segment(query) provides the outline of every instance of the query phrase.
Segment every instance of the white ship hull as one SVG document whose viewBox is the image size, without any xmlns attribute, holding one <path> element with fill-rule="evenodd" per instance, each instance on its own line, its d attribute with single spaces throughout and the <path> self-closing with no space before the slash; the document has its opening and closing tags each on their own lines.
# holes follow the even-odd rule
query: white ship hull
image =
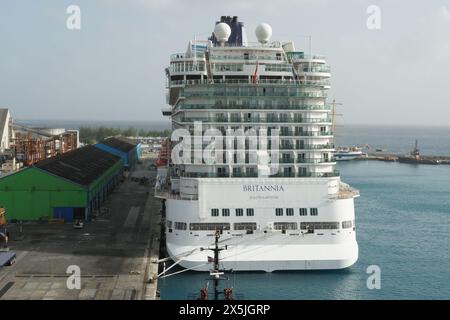
<svg viewBox="0 0 450 320">
<path fill-rule="evenodd" d="M 248 184 L 242 183 L 242 179 L 200 179 L 198 187 L 193 189 L 198 193 L 198 200 L 175 199 L 168 197 L 166 201 L 166 245 L 169 256 L 182 267 L 198 271 L 208 271 L 212 267 L 207 258 L 213 254 L 207 250 L 199 250 L 212 245 L 214 241 L 214 230 L 190 230 L 190 223 L 230 223 L 230 230 L 223 230 L 220 240 L 222 246 L 227 246 L 227 250 L 221 252 L 221 263 L 225 268 L 240 271 L 312 270 L 341 269 L 352 265 L 358 260 L 358 249 L 355 230 L 353 196 L 340 199 L 338 195 L 332 196 L 326 191 L 334 189 L 338 179 L 323 182 L 316 179 L 289 179 L 277 179 L 277 184 L 283 187 L 283 191 L 242 192 L 242 188 Z M 337 222 L 340 227 L 333 229 L 315 229 L 312 233 L 300 228 L 302 223 L 319 222 Z M 244 208 L 244 215 L 236 217 L 232 209 L 229 216 L 210 217 L 211 206 L 215 208 Z M 233 230 L 234 222 L 256 223 L 256 229 L 250 235 L 244 230 Z M 297 222 L 297 229 L 283 231 L 274 229 L 274 222 Z M 277 207 L 282 208 L 293 207 L 294 216 L 274 216 Z M 318 215 L 312 217 L 309 213 L 305 216 L 299 216 L 299 208 L 318 207 Z M 246 217 L 245 209 L 249 207 L 253 207 L 255 211 L 254 216 Z M 186 222 L 186 230 L 177 229 L 174 222 Z M 343 229 L 343 221 L 352 222 Z M 264 183 L 264 179 L 258 178 L 258 183 Z M 269 178 L 272 184 L 274 178 Z M 181 183 L 182 188 L 186 181 Z"/>
<path fill-rule="evenodd" d="M 324 270 L 341 269 L 349 267 L 357 261 L 358 257 L 358 246 L 356 241 L 346 244 L 324 245 L 298 245 L 292 244 L 277 245 L 269 244 L 274 240 L 272 239 L 265 244 L 263 239 L 259 245 L 230 245 L 227 252 L 223 254 L 225 258 L 221 258 L 221 265 L 226 269 L 231 269 L 237 271 L 263 271 L 267 272 L 291 270 Z M 183 246 L 167 243 L 167 249 L 170 256 L 174 261 L 184 268 L 196 271 L 209 271 L 211 268 L 211 264 L 205 264 L 208 258 L 208 253 L 204 251 L 200 252 L 200 246 Z M 196 253 L 184 258 L 179 257 L 178 252 L 182 253 L 188 251 L 195 251 Z"/>
</svg>

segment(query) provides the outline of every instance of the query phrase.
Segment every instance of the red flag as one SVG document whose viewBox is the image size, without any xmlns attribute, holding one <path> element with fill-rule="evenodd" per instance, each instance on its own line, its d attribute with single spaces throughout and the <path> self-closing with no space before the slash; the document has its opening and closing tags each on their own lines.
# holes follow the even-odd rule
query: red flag
<svg viewBox="0 0 450 320">
<path fill-rule="evenodd" d="M 206 258 L 208 259 L 208 263 L 210 263 L 214 262 L 214 258 L 209 256 Z"/>
<path fill-rule="evenodd" d="M 252 77 L 252 82 L 255 83 L 256 83 L 258 79 L 258 74 L 257 76 L 259 62 L 257 60 L 255 71 Z"/>
</svg>

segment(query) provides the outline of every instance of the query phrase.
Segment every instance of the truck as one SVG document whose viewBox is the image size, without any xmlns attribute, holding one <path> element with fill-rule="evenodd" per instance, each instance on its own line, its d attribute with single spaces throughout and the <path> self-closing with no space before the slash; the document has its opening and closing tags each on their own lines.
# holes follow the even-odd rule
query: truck
<svg viewBox="0 0 450 320">
<path fill-rule="evenodd" d="M 7 252 L 0 252 L 0 267 L 8 266 L 12 266 L 15 262 L 16 258 L 16 253 L 11 251 Z"/>
<path fill-rule="evenodd" d="M 6 230 L 6 226 L 7 222 L 6 217 L 6 210 L 4 207 L 0 206 L 0 239 L 4 239 L 4 243 L 3 247 L 0 247 L 0 267 L 9 266 L 13 265 L 15 263 L 16 257 L 16 253 L 11 251 L 9 251 L 8 244 L 8 233 Z"/>
</svg>

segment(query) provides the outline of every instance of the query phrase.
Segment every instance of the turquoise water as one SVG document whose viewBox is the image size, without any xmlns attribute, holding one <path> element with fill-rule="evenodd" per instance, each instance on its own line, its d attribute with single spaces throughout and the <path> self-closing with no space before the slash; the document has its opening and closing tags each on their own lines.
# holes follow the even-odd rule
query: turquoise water
<svg viewBox="0 0 450 320">
<path fill-rule="evenodd" d="M 354 161 L 338 165 L 343 180 L 360 190 L 361 197 L 355 199 L 357 227 L 357 237 L 360 250 L 359 261 L 349 269 L 334 271 L 293 272 L 267 273 L 235 273 L 227 284 L 235 287 L 234 291 L 244 295 L 244 299 L 439 299 L 450 299 L 450 166 L 437 166 L 415 165 L 369 161 Z M 158 281 L 162 299 L 187 299 L 188 295 L 196 292 L 205 283 L 206 273 L 188 272 Z M 381 269 L 381 289 L 369 290 L 366 285 L 367 277 L 366 270 L 369 265 L 378 265 Z"/>
</svg>

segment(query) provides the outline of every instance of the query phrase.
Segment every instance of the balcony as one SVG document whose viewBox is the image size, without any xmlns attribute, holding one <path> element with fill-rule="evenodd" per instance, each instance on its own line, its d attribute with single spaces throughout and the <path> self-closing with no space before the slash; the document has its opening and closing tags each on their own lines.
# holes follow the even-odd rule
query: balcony
<svg viewBox="0 0 450 320">
<path fill-rule="evenodd" d="M 330 67 L 327 65 L 315 65 L 310 66 L 306 65 L 304 65 L 298 69 L 300 70 L 298 71 L 302 72 L 321 73 L 330 73 L 331 71 Z"/>
<path fill-rule="evenodd" d="M 272 105 L 262 105 L 255 102 L 246 102 L 240 105 L 233 103 L 229 103 L 235 101 L 227 101 L 226 103 L 206 104 L 184 104 L 180 106 L 180 109 L 187 110 L 210 110 L 214 109 L 235 110 L 246 110 L 250 109 L 261 110 L 308 110 L 327 111 L 331 110 L 331 105 L 321 105 L 323 106 L 316 105 L 306 105 L 302 104 L 296 105 L 289 105 L 288 101 L 282 104 Z"/>
<path fill-rule="evenodd" d="M 312 164 L 332 163 L 336 162 L 335 161 L 334 159 L 322 159 L 324 158 L 316 159 L 310 159 L 306 158 L 304 159 L 298 158 L 297 161 L 297 163 Z"/>
<path fill-rule="evenodd" d="M 330 131 L 304 131 L 302 132 L 298 132 L 297 136 L 300 137 L 310 137 L 327 136 L 331 136 L 334 134 Z"/>
<path fill-rule="evenodd" d="M 197 178 L 218 178 L 243 177 L 248 177 L 246 178 L 254 177 L 258 177 L 258 174 L 255 172 L 251 172 L 247 173 L 243 172 L 238 172 L 230 175 L 227 171 L 227 173 L 204 173 L 192 172 L 188 172 L 184 174 L 184 177 Z"/>
<path fill-rule="evenodd" d="M 294 159 L 292 158 L 280 158 L 279 161 L 279 163 L 284 164 L 292 164 L 294 163 Z"/>
<path fill-rule="evenodd" d="M 215 173 L 200 173 L 190 172 L 185 174 L 183 177 L 196 178 L 254 178 L 259 176 L 256 172 L 242 173 L 241 172 L 233 174 L 231 176 L 227 173 L 223 174 Z M 320 173 L 314 172 L 296 172 L 298 173 L 292 172 L 282 172 L 269 176 L 274 178 L 281 177 L 296 177 L 303 178 L 301 177 L 310 178 L 335 177 L 339 177 L 339 171 L 335 170 L 336 171 Z"/>
<path fill-rule="evenodd" d="M 335 148 L 334 144 L 310 144 L 308 145 L 297 145 L 296 148 L 298 150 L 309 150 L 326 149 L 333 149 Z"/>
<path fill-rule="evenodd" d="M 232 118 L 228 119 L 227 117 L 222 116 L 220 117 L 182 117 L 179 119 L 173 119 L 176 121 L 182 122 L 191 123 L 196 121 L 216 123 L 302 123 L 325 124 L 332 124 L 332 118 L 325 118 L 303 119 L 281 118 L 271 118 L 263 119 L 259 117 L 243 118 L 245 119 L 239 118 Z"/>
<path fill-rule="evenodd" d="M 339 175 L 339 171 L 335 170 L 337 171 L 322 173 L 308 172 L 304 173 L 298 172 L 296 174 L 291 172 L 292 173 L 284 173 L 284 172 L 269 176 L 274 178 L 279 177 L 295 177 L 304 178 L 302 177 L 308 178 L 312 178 L 331 177 L 338 177 Z"/>
</svg>

